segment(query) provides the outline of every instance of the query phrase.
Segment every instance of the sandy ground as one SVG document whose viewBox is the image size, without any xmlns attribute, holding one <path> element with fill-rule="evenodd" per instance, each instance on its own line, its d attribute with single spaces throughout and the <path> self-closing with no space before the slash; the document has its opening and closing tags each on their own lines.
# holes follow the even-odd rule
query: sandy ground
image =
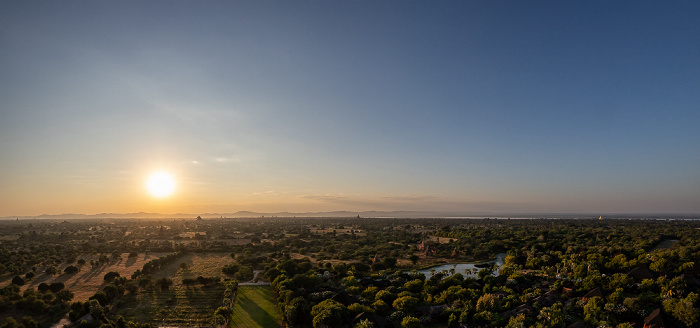
<svg viewBox="0 0 700 328">
<path fill-rule="evenodd" d="M 114 271 L 119 272 L 121 276 L 129 278 L 137 270 L 141 269 L 145 263 L 168 253 L 162 253 L 140 254 L 135 258 L 128 258 L 128 253 L 124 253 L 121 260 L 110 262 L 109 264 L 91 268 L 89 261 L 98 259 L 96 258 L 85 258 L 88 262 L 88 264 L 82 266 L 81 271 L 74 274 L 62 274 L 55 276 L 48 275 L 42 272 L 26 283 L 21 290 L 23 291 L 27 288 L 35 288 L 43 282 L 49 284 L 56 282 L 63 282 L 66 288 L 74 293 L 74 299 L 71 301 L 85 301 L 103 286 L 105 285 L 104 279 L 104 275 L 109 272 Z M 65 263 L 58 267 L 62 272 L 64 268 L 69 265 Z"/>
</svg>

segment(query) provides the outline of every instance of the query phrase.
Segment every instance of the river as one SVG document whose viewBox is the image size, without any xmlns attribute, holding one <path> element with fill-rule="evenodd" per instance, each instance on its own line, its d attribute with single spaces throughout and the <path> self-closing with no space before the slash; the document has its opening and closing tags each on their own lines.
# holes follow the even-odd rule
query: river
<svg viewBox="0 0 700 328">
<path fill-rule="evenodd" d="M 436 273 L 443 271 L 449 272 L 453 268 L 455 273 L 459 273 L 466 277 L 477 277 L 477 272 L 481 269 L 475 266 L 478 264 L 495 264 L 497 267 L 493 274 L 497 277 L 499 269 L 504 265 L 504 258 L 508 255 L 504 253 L 496 254 L 496 259 L 491 261 L 482 262 L 476 263 L 468 263 L 446 264 L 431 267 L 415 271 L 422 273 L 426 276 L 426 279 L 429 279 L 433 274 L 431 273 L 432 269 Z"/>
</svg>

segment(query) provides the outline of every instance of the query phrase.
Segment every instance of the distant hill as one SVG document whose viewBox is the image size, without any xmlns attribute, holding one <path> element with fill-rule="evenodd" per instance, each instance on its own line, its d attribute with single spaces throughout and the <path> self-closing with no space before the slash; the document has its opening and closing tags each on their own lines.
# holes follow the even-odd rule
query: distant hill
<svg viewBox="0 0 700 328">
<path fill-rule="evenodd" d="M 0 218 L 1 219 L 82 219 L 105 218 L 121 218 L 142 219 L 165 218 L 193 218 L 199 216 L 203 218 L 222 218 L 271 217 L 380 217 L 422 218 L 431 217 L 464 217 L 464 214 L 433 212 L 405 211 L 364 211 L 360 212 L 346 211 L 312 212 L 268 212 L 239 211 L 231 213 L 177 213 L 169 214 L 140 212 L 134 213 L 114 213 L 80 214 L 71 213 L 63 214 L 45 214 L 34 216 L 9 216 Z"/>
<path fill-rule="evenodd" d="M 66 214 L 45 214 L 34 216 L 12 216 L 0 217 L 0 220 L 52 219 L 57 220 L 80 219 L 154 219 L 177 218 L 195 218 L 199 215 L 203 218 L 241 218 L 264 217 L 350 217 L 377 218 L 499 218 L 503 219 L 510 218 L 516 219 L 533 218 L 584 218 L 597 219 L 601 217 L 600 213 L 593 214 L 581 213 L 469 213 L 422 211 L 340 211 L 314 212 L 273 212 L 269 213 L 246 211 L 240 211 L 231 213 L 179 213 L 169 214 L 140 212 L 134 213 L 115 213 L 81 214 L 70 213 Z M 607 219 L 700 219 L 700 214 L 618 214 L 602 214 L 602 218 Z"/>
</svg>

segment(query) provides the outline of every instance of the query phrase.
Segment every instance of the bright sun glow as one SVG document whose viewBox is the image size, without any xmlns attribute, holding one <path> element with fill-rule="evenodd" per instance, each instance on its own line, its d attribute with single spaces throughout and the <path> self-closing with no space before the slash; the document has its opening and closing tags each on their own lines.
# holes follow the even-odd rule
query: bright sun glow
<svg viewBox="0 0 700 328">
<path fill-rule="evenodd" d="M 149 193 L 155 197 L 162 198 L 170 195 L 174 192 L 175 188 L 175 181 L 172 175 L 165 172 L 160 171 L 150 175 L 146 183 L 146 187 Z"/>
</svg>

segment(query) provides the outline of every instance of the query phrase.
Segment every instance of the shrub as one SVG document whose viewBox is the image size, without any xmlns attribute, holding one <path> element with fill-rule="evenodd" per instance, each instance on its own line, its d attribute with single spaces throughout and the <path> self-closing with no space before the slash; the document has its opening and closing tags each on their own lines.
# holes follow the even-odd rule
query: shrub
<svg viewBox="0 0 700 328">
<path fill-rule="evenodd" d="M 37 286 L 37 290 L 40 292 L 44 293 L 49 290 L 49 285 L 47 283 L 43 282 Z"/>
<path fill-rule="evenodd" d="M 78 267 L 71 265 L 69 266 L 68 266 L 64 269 L 64 273 L 68 274 L 72 274 L 76 273 L 81 270 Z"/>
<path fill-rule="evenodd" d="M 61 290 L 65 288 L 65 287 L 64 283 L 60 282 L 54 282 L 49 285 L 49 289 L 54 293 L 56 293 Z"/>
<path fill-rule="evenodd" d="M 55 275 L 59 273 L 59 271 L 57 267 L 53 266 L 49 266 L 45 271 L 46 274 L 51 275 Z"/>
<path fill-rule="evenodd" d="M 12 280 L 12 284 L 14 284 L 20 286 L 24 285 L 25 283 L 24 279 L 19 276 L 15 276 Z"/>
</svg>

